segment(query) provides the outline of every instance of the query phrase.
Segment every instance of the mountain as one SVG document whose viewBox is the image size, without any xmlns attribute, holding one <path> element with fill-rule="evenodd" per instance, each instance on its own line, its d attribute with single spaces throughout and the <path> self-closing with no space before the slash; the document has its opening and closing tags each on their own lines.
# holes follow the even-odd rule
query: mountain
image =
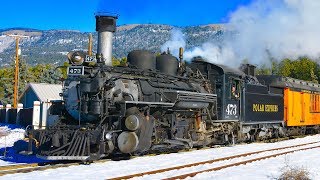
<svg viewBox="0 0 320 180">
<path fill-rule="evenodd" d="M 12 28 L 8 29 L 0 29 L 0 66 L 5 66 L 9 65 L 13 58 L 15 53 L 15 47 L 14 38 L 6 36 L 8 34 L 16 34 L 29 36 L 29 38 L 22 38 L 20 41 L 20 47 L 22 51 L 22 59 L 26 60 L 27 63 L 32 65 L 42 63 L 47 63 L 60 64 L 66 60 L 66 54 L 71 51 L 78 50 L 86 50 L 88 45 L 88 37 L 89 33 L 69 30 L 41 30 L 26 28 Z M 176 27 L 167 25 L 155 24 L 133 24 L 127 25 L 119 26 L 114 37 L 113 52 L 115 57 L 125 57 L 131 50 L 138 49 L 146 49 L 155 52 L 161 52 L 160 48 L 166 41 L 170 40 L 171 30 L 175 28 L 181 29 L 185 37 L 187 43 L 186 47 L 190 48 L 201 45 L 203 43 L 209 40 L 218 40 L 224 30 L 223 25 L 210 25 L 186 27 Z M 97 34 L 93 32 L 94 46 L 93 50 L 96 50 L 97 41 Z"/>
</svg>

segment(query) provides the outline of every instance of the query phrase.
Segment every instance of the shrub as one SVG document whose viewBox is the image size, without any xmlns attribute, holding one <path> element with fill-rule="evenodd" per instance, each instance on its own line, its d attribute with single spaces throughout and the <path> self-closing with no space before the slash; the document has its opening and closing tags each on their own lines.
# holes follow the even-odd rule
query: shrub
<svg viewBox="0 0 320 180">
<path fill-rule="evenodd" d="M 310 174 L 306 168 L 300 167 L 294 167 L 286 165 L 281 171 L 282 173 L 279 178 L 276 179 L 281 180 L 310 180 L 309 176 Z"/>
</svg>

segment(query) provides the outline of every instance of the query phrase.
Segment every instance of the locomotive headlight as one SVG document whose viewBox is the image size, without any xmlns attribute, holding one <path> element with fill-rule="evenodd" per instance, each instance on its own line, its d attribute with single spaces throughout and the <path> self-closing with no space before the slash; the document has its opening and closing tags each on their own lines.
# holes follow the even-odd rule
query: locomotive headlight
<svg viewBox="0 0 320 180">
<path fill-rule="evenodd" d="M 75 65 L 82 65 L 84 61 L 86 54 L 84 52 L 80 51 L 77 51 L 73 52 L 69 52 L 67 56 L 68 56 L 69 62 L 70 64 Z"/>
<path fill-rule="evenodd" d="M 74 61 L 72 62 L 80 62 L 82 60 L 81 56 L 77 55 L 75 55 L 72 60 Z"/>
</svg>

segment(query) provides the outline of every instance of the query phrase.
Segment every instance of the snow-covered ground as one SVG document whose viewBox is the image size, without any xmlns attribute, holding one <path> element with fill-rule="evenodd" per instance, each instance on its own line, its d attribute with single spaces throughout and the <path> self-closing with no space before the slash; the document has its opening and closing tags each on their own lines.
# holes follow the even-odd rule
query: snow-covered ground
<svg viewBox="0 0 320 180">
<path fill-rule="evenodd" d="M 25 131 L 22 127 L 14 125 L 4 124 L 0 124 L 0 166 L 25 163 L 31 163 L 44 162 L 44 160 L 39 159 L 34 156 L 27 157 L 16 153 L 14 149 L 12 147 L 14 144 L 16 142 L 24 139 L 24 135 Z M 27 147 L 27 144 L 23 144 L 26 145 Z"/>
<path fill-rule="evenodd" d="M 17 126 L 12 126 L 10 127 L 2 125 L 2 127 L 0 124 L 0 166 L 2 166 L 15 163 L 17 162 L 11 161 L 10 162 L 11 157 L 9 157 L 9 155 L 11 148 L 9 147 L 12 147 L 14 143 L 15 142 L 24 138 L 24 130 L 16 127 Z"/>
<path fill-rule="evenodd" d="M 10 128 L 11 127 L 5 126 L 0 126 L 0 147 L 1 148 L 13 146 L 14 142 L 15 142 L 24 138 L 24 129 L 17 128 L 14 126 Z M 7 134 L 7 136 L 4 135 Z M 2 135 L 3 133 L 3 136 L 1 136 Z"/>
<path fill-rule="evenodd" d="M 308 137 L 290 140 L 274 143 L 263 143 L 243 144 L 232 147 L 226 147 L 206 149 L 194 151 L 178 153 L 167 154 L 155 156 L 147 156 L 135 158 L 130 160 L 114 161 L 110 161 L 102 163 L 96 163 L 89 165 L 71 166 L 71 167 L 25 173 L 1 176 L 0 179 L 40 179 L 38 180 L 47 179 L 104 179 L 152 170 L 180 165 L 234 155 L 261 150 L 294 145 L 311 142 L 320 141 L 320 134 Z M 273 179 L 279 177 L 283 168 L 287 166 L 305 168 L 310 174 L 310 179 L 320 179 L 320 148 L 305 151 L 301 151 L 286 155 L 251 163 L 218 171 L 199 174 L 191 179 Z M 159 175 L 141 177 L 144 179 L 157 179 L 164 178 L 167 176 Z M 180 173 L 177 171 L 172 171 L 167 174 L 174 177 Z M 202 166 L 190 168 L 193 170 L 197 170 L 207 167 L 204 165 Z M 232 161 L 224 161 L 219 164 L 228 164 Z M 309 145 L 309 147 L 319 145 L 320 143 L 313 145 Z M 17 130 L 11 130 L 13 134 Z"/>
</svg>

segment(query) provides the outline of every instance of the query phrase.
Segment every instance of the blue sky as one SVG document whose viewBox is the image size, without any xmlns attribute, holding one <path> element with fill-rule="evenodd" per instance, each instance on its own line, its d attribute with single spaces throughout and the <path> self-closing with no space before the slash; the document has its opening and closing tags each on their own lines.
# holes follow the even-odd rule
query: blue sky
<svg viewBox="0 0 320 180">
<path fill-rule="evenodd" d="M 94 31 L 95 25 L 94 13 L 99 11 L 116 13 L 120 15 L 118 25 L 138 23 L 168 24 L 178 26 L 185 26 L 207 24 L 227 22 L 229 14 L 240 6 L 248 4 L 251 0 L 24 0 L 12 1 L 4 0 L 1 2 L 0 21 L 0 29 L 15 27 L 24 27 L 47 30 L 48 29 L 67 29 L 78 30 L 88 32 Z"/>
</svg>

